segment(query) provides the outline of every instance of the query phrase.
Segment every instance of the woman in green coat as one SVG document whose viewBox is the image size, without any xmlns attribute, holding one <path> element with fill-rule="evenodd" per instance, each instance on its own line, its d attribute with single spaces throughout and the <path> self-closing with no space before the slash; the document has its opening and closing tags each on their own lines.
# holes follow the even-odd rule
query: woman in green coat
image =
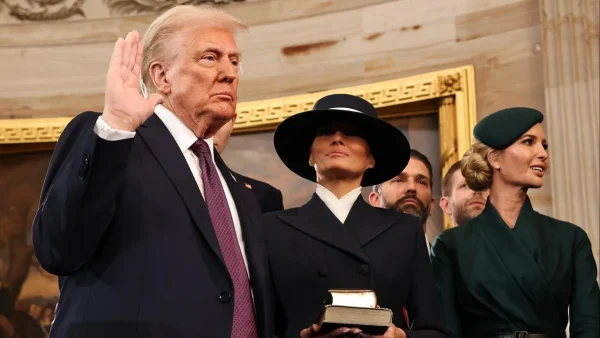
<svg viewBox="0 0 600 338">
<path fill-rule="evenodd" d="M 495 113 L 481 120 L 474 129 L 475 139 L 470 150 L 463 157 L 461 170 L 470 188 L 479 191 L 489 188 L 490 194 L 483 212 L 477 217 L 438 236 L 432 247 L 432 262 L 450 335 L 455 338 L 528 337 L 564 337 L 567 324 L 570 318 L 570 338 L 600 338 L 600 294 L 597 279 L 597 270 L 589 238 L 581 227 L 540 214 L 534 210 L 527 195 L 528 189 L 541 187 L 548 167 L 547 144 L 541 124 L 544 116 L 539 111 L 527 108 L 509 108 Z M 597 201 L 589 201 L 591 207 L 597 207 Z"/>
</svg>

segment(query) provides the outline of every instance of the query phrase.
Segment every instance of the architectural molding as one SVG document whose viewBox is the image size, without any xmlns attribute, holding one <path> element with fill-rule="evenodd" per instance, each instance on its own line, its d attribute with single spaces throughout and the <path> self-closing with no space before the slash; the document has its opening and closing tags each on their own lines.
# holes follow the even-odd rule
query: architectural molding
<svg viewBox="0 0 600 338">
<path fill-rule="evenodd" d="M 160 13 L 176 5 L 184 4 L 181 1 L 173 0 L 103 0 L 110 10 L 111 14 L 123 15 L 149 13 Z M 184 3 L 186 4 L 195 6 L 208 4 L 219 5 L 226 5 L 235 2 L 243 2 L 246 0 L 190 0 Z"/>
<path fill-rule="evenodd" d="M 45 21 L 64 20 L 75 16 L 86 17 L 83 7 L 86 0 L 0 0 L 0 11 L 4 6 L 8 9 L 11 16 L 21 21 Z M 103 2 L 108 8 L 111 14 L 120 15 L 143 14 L 155 14 L 160 13 L 176 5 L 182 4 L 181 1 L 173 0 L 103 0 Z M 246 0 L 189 0 L 184 4 L 196 6 L 207 4 L 219 5 L 220 6 L 235 2 L 243 2 Z"/>
<path fill-rule="evenodd" d="M 40 21 L 63 20 L 75 16 L 86 17 L 82 8 L 85 0 L 76 0 L 72 1 L 66 0 L 0 0 L 0 7 L 6 7 L 9 11 L 10 15 L 21 21 Z"/>
</svg>

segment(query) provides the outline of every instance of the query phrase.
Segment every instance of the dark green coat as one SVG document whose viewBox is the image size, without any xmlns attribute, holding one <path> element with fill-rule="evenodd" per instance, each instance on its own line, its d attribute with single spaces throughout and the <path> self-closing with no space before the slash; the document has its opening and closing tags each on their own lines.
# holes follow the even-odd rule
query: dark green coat
<svg viewBox="0 0 600 338">
<path fill-rule="evenodd" d="M 597 279 L 597 270 L 589 239 L 582 229 L 572 224 L 554 219 L 536 212 L 527 197 L 513 230 L 508 227 L 489 200 L 480 216 L 458 227 L 446 231 L 437 238 L 432 247 L 432 262 L 450 336 L 458 338 L 487 337 L 522 330 L 532 333 L 543 333 L 552 337 L 564 337 L 570 309 L 570 338 L 600 338 L 600 294 Z"/>
</svg>

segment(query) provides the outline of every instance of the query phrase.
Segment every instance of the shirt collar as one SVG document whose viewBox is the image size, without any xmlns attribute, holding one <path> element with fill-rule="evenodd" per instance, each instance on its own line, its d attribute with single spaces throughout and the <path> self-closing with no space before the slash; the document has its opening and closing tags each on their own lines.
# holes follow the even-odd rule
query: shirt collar
<svg viewBox="0 0 600 338">
<path fill-rule="evenodd" d="M 317 183 L 316 192 L 317 195 L 340 221 L 342 223 L 344 223 L 354 203 L 361 193 L 362 187 L 359 187 L 351 191 L 339 199 L 330 191 L 321 185 Z"/>
<path fill-rule="evenodd" d="M 175 114 L 161 104 L 158 104 L 155 109 L 155 113 L 165 125 L 175 140 L 182 153 L 189 150 L 189 149 L 198 139 L 198 138 L 191 129 L 184 124 Z M 204 140 L 208 145 L 214 161 L 214 142 L 212 137 Z"/>
</svg>

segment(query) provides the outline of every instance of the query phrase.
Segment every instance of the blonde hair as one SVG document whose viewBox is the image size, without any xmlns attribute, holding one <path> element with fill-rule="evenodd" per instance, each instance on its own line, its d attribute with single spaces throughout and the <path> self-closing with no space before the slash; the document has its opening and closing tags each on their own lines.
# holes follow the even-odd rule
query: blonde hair
<svg viewBox="0 0 600 338">
<path fill-rule="evenodd" d="M 148 93 L 155 92 L 155 88 L 150 73 L 150 65 L 156 61 L 169 62 L 177 55 L 179 48 L 176 44 L 185 38 L 181 34 L 188 31 L 202 26 L 223 28 L 235 36 L 238 32 L 248 29 L 248 26 L 229 14 L 219 9 L 208 6 L 203 6 L 199 7 L 188 5 L 179 5 L 168 10 L 153 21 L 146 31 L 142 39 L 142 42 L 144 50 L 142 64 L 141 79 L 148 89 Z"/>
<path fill-rule="evenodd" d="M 470 189 L 477 191 L 482 191 L 488 189 L 492 183 L 493 169 L 488 160 L 489 153 L 494 149 L 475 139 L 474 139 L 470 148 L 464 155 L 461 161 L 461 172 L 465 178 L 466 182 Z"/>
</svg>

